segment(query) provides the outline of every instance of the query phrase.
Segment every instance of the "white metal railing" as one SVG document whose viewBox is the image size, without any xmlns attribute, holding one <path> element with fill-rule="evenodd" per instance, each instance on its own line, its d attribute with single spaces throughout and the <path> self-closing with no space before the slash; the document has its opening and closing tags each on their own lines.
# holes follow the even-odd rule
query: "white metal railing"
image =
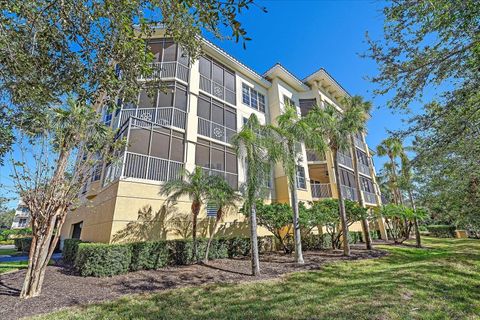
<svg viewBox="0 0 480 320">
<path fill-rule="evenodd" d="M 123 170 L 123 177 L 127 177 L 158 181 L 166 181 L 179 179 L 181 175 L 181 171 L 184 165 L 183 163 L 175 161 L 129 152 L 126 152 L 125 158 L 125 162 Z"/>
<path fill-rule="evenodd" d="M 343 198 L 345 199 L 349 199 L 354 201 L 358 201 L 358 197 L 357 190 L 356 188 L 350 187 L 343 185 L 341 185 L 341 189 Z"/>
<path fill-rule="evenodd" d="M 223 142 L 230 143 L 232 137 L 236 132 L 235 130 L 231 129 L 219 124 L 213 122 L 204 118 L 198 117 L 198 134 L 218 140 Z"/>
<path fill-rule="evenodd" d="M 365 202 L 371 204 L 377 204 L 377 201 L 376 194 L 371 192 L 363 191 L 363 194 Z"/>
<path fill-rule="evenodd" d="M 364 142 L 360 139 L 356 137 L 355 136 L 354 141 L 355 146 L 363 150 L 365 150 L 365 146 Z"/>
<path fill-rule="evenodd" d="M 206 168 L 202 168 L 203 171 L 205 175 L 217 175 L 224 178 L 227 182 L 234 190 L 238 190 L 238 174 L 232 173 L 227 172 L 219 170 Z"/>
<path fill-rule="evenodd" d="M 366 175 L 370 177 L 371 175 L 370 168 L 369 166 L 364 164 L 360 162 L 358 162 L 358 168 L 359 172 Z"/>
<path fill-rule="evenodd" d="M 119 160 L 108 165 L 105 169 L 105 173 L 103 182 L 103 186 L 105 186 L 111 182 L 117 179 L 121 176 L 122 168 L 122 164 Z M 123 155 L 118 158 L 123 159 Z"/>
<path fill-rule="evenodd" d="M 233 91 L 220 84 L 219 84 L 212 80 L 200 74 L 200 89 L 206 92 L 211 94 L 216 97 L 227 102 L 236 105 L 236 95 L 235 91 Z"/>
<path fill-rule="evenodd" d="M 124 124 L 130 117 L 134 117 L 143 120 L 155 123 L 164 126 L 173 126 L 178 128 L 185 129 L 186 123 L 187 113 L 184 111 L 174 107 L 163 107 L 159 108 L 148 108 L 126 109 L 122 109 L 118 115 L 119 119 L 119 124 Z"/>
<path fill-rule="evenodd" d="M 150 75 L 143 74 L 138 78 L 141 80 L 164 79 L 167 78 L 176 78 L 188 83 L 189 67 L 182 64 L 178 62 L 155 62 L 151 64 L 152 72 Z"/>
<path fill-rule="evenodd" d="M 306 149 L 307 161 L 315 162 L 320 161 L 326 161 L 326 158 L 325 153 L 320 153 L 314 150 L 310 149 Z"/>
<path fill-rule="evenodd" d="M 310 184 L 311 188 L 311 193 L 313 198 L 332 198 L 331 187 L 329 183 L 312 183 Z"/>
<path fill-rule="evenodd" d="M 351 157 L 340 152 L 338 152 L 337 155 L 338 160 L 339 164 L 341 164 L 345 166 L 353 169 L 353 161 Z"/>
</svg>

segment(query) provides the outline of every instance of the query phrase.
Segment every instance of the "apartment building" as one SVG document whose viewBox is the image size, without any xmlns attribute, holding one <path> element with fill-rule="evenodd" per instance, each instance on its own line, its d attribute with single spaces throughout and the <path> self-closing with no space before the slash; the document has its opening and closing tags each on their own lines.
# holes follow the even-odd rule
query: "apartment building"
<svg viewBox="0 0 480 320">
<path fill-rule="evenodd" d="M 199 165 L 206 173 L 221 175 L 236 189 L 245 181 L 245 162 L 238 158 L 230 142 L 233 135 L 240 130 L 252 113 L 263 123 L 272 123 L 282 112 L 287 102 L 295 105 L 299 113 L 305 115 L 314 105 L 331 104 L 341 110 L 341 99 L 349 94 L 322 68 L 301 81 L 278 63 L 261 76 L 218 47 L 203 39 L 203 56 L 191 64 L 182 49 L 159 31 L 147 43 L 155 56 L 153 77 L 162 79 L 162 88 L 149 88 L 140 92 L 137 102 L 129 103 L 119 101 L 120 108 L 113 114 L 101 109 L 104 122 L 118 130 L 117 137 L 127 139 L 127 148 L 118 154 L 118 160 L 93 168 L 92 178 L 82 191 L 83 205 L 67 215 L 61 238 L 80 238 L 87 241 L 106 242 L 158 239 L 187 236 L 190 219 L 190 202 L 188 198 L 180 199 L 174 207 L 165 207 L 165 198 L 158 195 L 162 182 L 178 178 L 181 169 L 192 170 Z M 299 201 L 310 201 L 337 196 L 331 154 L 318 155 L 302 146 L 302 159 L 298 167 L 297 183 Z M 382 203 L 375 177 L 375 171 L 364 134 L 359 134 L 355 140 L 355 150 L 349 150 L 357 153 L 362 185 L 362 195 L 367 206 L 374 207 Z M 269 190 L 264 201 L 290 202 L 287 179 L 280 165 L 276 165 L 267 184 Z M 345 197 L 357 200 L 351 154 L 345 153 L 340 156 L 340 183 Z M 249 235 L 245 217 L 237 212 L 229 212 L 218 231 L 222 235 Z M 214 219 L 207 219 L 215 210 L 208 210 L 208 203 L 200 214 L 200 234 L 206 237 L 211 230 Z M 386 234 L 381 220 L 371 226 Z M 260 227 L 259 235 L 268 234 L 266 230 Z M 355 224 L 352 230 L 361 230 L 360 224 Z M 139 75 L 140 79 L 147 80 L 145 75 Z"/>
<path fill-rule="evenodd" d="M 31 217 L 29 209 L 26 206 L 22 199 L 20 197 L 20 199 L 17 206 L 11 227 L 11 229 L 21 229 L 30 227 Z"/>
</svg>

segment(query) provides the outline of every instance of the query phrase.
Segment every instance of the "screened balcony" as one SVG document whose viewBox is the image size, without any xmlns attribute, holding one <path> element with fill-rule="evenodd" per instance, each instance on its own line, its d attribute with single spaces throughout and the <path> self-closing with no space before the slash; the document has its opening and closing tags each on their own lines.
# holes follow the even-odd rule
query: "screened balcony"
<svg viewBox="0 0 480 320">
<path fill-rule="evenodd" d="M 353 169 L 353 161 L 350 155 L 339 151 L 337 154 L 337 156 L 339 164 L 340 164 Z"/>
<path fill-rule="evenodd" d="M 155 80 L 159 79 L 164 80 L 172 80 L 176 79 L 180 80 L 184 82 L 188 82 L 189 74 L 189 67 L 179 62 L 155 62 L 150 65 L 152 72 L 148 74 L 143 74 L 139 76 L 139 80 Z"/>
<path fill-rule="evenodd" d="M 306 149 L 307 161 L 310 162 L 321 162 L 326 161 L 326 158 L 325 153 L 320 153 L 314 150 L 310 149 Z"/>
<path fill-rule="evenodd" d="M 376 194 L 371 192 L 363 191 L 364 198 L 365 202 L 369 204 L 373 204 L 376 205 L 377 203 L 377 201 Z"/>
<path fill-rule="evenodd" d="M 117 134 L 117 139 L 126 139 L 126 148 L 116 156 L 114 161 L 106 165 L 103 186 L 119 178 L 132 178 L 155 181 L 166 181 L 178 179 L 184 167 L 185 139 L 184 134 L 161 126 L 153 122 L 133 117 L 126 121 Z"/>
<path fill-rule="evenodd" d="M 364 164 L 360 162 L 358 162 L 358 168 L 359 172 L 368 176 L 371 177 L 370 167 L 369 166 Z"/>
<path fill-rule="evenodd" d="M 342 195 L 344 199 L 348 199 L 354 201 L 358 201 L 358 198 L 357 189 L 355 188 L 343 185 L 341 185 L 341 187 Z"/>
</svg>

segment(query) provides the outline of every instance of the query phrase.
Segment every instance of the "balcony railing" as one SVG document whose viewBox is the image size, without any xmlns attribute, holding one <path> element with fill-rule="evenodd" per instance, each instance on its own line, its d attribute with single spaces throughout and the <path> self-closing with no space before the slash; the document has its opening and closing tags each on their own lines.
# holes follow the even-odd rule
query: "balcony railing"
<svg viewBox="0 0 480 320">
<path fill-rule="evenodd" d="M 314 150 L 310 149 L 306 149 L 307 161 L 312 162 L 317 162 L 326 161 L 326 157 L 324 153 L 320 153 Z"/>
<path fill-rule="evenodd" d="M 356 147 L 360 148 L 361 150 L 365 150 L 365 143 L 360 139 L 356 137 L 354 139 L 354 143 Z"/>
<path fill-rule="evenodd" d="M 343 185 L 341 185 L 342 195 L 344 199 L 349 199 L 354 201 L 358 201 L 358 197 L 357 190 L 356 188 L 350 187 Z"/>
<path fill-rule="evenodd" d="M 178 62 L 155 62 L 151 64 L 152 73 L 148 75 L 143 74 L 138 78 L 141 80 L 165 79 L 172 78 L 176 78 L 181 80 L 185 82 L 188 82 L 189 71 L 189 67 L 182 64 Z"/>
<path fill-rule="evenodd" d="M 204 174 L 209 175 L 217 175 L 223 177 L 227 182 L 234 190 L 238 190 L 238 174 L 231 173 L 219 170 L 212 169 L 206 168 L 202 168 Z"/>
<path fill-rule="evenodd" d="M 166 181 L 179 179 L 181 176 L 181 171 L 185 164 L 179 162 L 150 156 L 128 152 L 126 152 L 125 158 L 125 162 L 123 170 L 123 177 L 127 177 L 158 181 Z"/>
<path fill-rule="evenodd" d="M 211 94 L 219 99 L 223 100 L 231 104 L 236 105 L 236 93 L 222 85 L 219 84 L 214 81 L 209 79 L 201 74 L 200 76 L 200 89 Z"/>
<path fill-rule="evenodd" d="M 230 143 L 232 137 L 236 132 L 235 130 L 231 129 L 219 124 L 213 122 L 204 118 L 198 117 L 198 134 L 211 138 L 218 140 L 223 142 Z"/>
<path fill-rule="evenodd" d="M 331 198 L 332 196 L 331 187 L 329 183 L 310 183 L 312 196 L 314 198 Z"/>
<path fill-rule="evenodd" d="M 376 194 L 371 192 L 363 191 L 364 199 L 366 203 L 373 204 L 377 204 L 377 201 Z"/>
<path fill-rule="evenodd" d="M 338 152 L 337 155 L 338 160 L 339 164 L 341 164 L 345 166 L 353 169 L 353 161 L 351 157 L 340 152 Z"/>
<path fill-rule="evenodd" d="M 123 124 L 128 121 L 129 117 L 134 117 L 143 120 L 155 123 L 164 126 L 173 126 L 181 129 L 185 129 L 187 114 L 186 112 L 177 108 L 173 107 L 164 107 L 160 108 L 148 108 L 126 109 L 121 110 L 118 116 L 118 122 L 116 122 L 116 125 Z"/>
<path fill-rule="evenodd" d="M 368 176 L 371 177 L 370 167 L 362 163 L 358 162 L 358 168 L 359 172 Z"/>
</svg>

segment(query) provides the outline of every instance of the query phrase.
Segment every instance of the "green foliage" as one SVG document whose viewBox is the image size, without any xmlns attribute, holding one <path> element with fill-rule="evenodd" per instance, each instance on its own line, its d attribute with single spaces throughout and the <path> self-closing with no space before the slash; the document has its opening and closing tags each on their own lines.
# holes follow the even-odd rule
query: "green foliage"
<svg viewBox="0 0 480 320">
<path fill-rule="evenodd" d="M 302 238 L 302 249 L 311 251 L 328 249 L 331 248 L 331 237 L 327 234 L 303 234 L 301 240 Z"/>
<path fill-rule="evenodd" d="M 287 239 L 291 236 L 290 232 L 292 223 L 292 208 L 288 204 L 280 203 L 264 204 L 263 201 L 256 201 L 256 213 L 259 225 L 263 226 L 275 236 L 286 253 L 291 253 L 291 248 L 287 244 Z"/>
<path fill-rule="evenodd" d="M 75 261 L 77 255 L 78 249 L 80 243 L 84 242 L 78 239 L 65 239 L 63 243 L 62 257 L 63 261 L 67 264 L 73 265 Z"/>
<path fill-rule="evenodd" d="M 0 240 L 7 240 L 12 239 L 16 237 L 20 237 L 30 235 L 32 234 L 32 229 L 30 228 L 25 228 L 23 229 L 9 229 L 1 230 L 0 233 Z"/>
<path fill-rule="evenodd" d="M 455 238 L 455 233 L 456 227 L 451 225 L 428 225 L 427 228 L 428 231 L 431 236 L 441 238 Z"/>
<path fill-rule="evenodd" d="M 132 271 L 158 269 L 171 265 L 186 265 L 197 263 L 204 256 L 208 239 L 198 239 L 198 249 L 199 254 L 197 258 L 192 258 L 192 249 L 193 243 L 192 239 L 165 240 L 159 241 L 116 244 L 87 243 L 71 239 L 65 240 L 63 256 L 66 262 L 74 261 L 74 265 L 79 274 L 83 276 L 105 277 Z M 238 237 L 213 239 L 209 253 L 209 259 L 216 259 L 231 258 L 248 255 L 250 251 L 250 239 Z M 271 250 L 273 246 L 272 237 L 263 237 L 259 239 L 259 251 Z"/>
<path fill-rule="evenodd" d="M 144 242 L 132 243 L 131 246 L 132 250 L 131 261 L 129 268 L 130 271 L 146 270 L 157 269 L 164 267 L 171 264 L 170 258 L 170 254 L 169 249 L 167 245 L 167 241 L 156 241 L 154 242 Z"/>
<path fill-rule="evenodd" d="M 0 211 L 0 227 L 5 227 L 10 228 L 13 222 L 13 221 L 15 214 L 15 210 L 13 209 L 10 210 Z M 0 231 L 0 238 L 1 236 L 1 232 L 3 231 Z M 1 149 L 0 151 L 0 155 L 1 155 Z M 0 156 L 0 161 L 1 161 L 1 157 Z M 1 136 L 1 132 L 0 130 L 0 134 Z M 1 141 L 1 137 L 0 135 L 0 139 Z M 1 166 L 1 162 L 0 163 Z"/>
<path fill-rule="evenodd" d="M 383 216 L 387 225 L 387 230 L 389 237 L 393 239 L 397 243 L 401 243 L 407 239 L 413 225 L 414 218 L 419 220 L 423 220 L 426 215 L 426 211 L 422 208 L 417 208 L 417 210 L 401 205 L 391 204 L 387 204 L 377 209 L 375 214 Z"/>
<path fill-rule="evenodd" d="M 23 237 L 19 238 L 15 238 L 14 240 L 14 244 L 18 251 L 23 251 L 21 252 L 27 253 L 29 252 L 32 240 L 32 238 L 30 237 Z"/>
<path fill-rule="evenodd" d="M 90 243 L 81 243 L 78 247 L 77 256 L 75 262 L 75 266 L 81 276 L 91 276 L 100 277 L 111 276 L 128 272 L 131 261 L 131 256 L 132 252 L 130 244 L 112 244 Z"/>
</svg>

